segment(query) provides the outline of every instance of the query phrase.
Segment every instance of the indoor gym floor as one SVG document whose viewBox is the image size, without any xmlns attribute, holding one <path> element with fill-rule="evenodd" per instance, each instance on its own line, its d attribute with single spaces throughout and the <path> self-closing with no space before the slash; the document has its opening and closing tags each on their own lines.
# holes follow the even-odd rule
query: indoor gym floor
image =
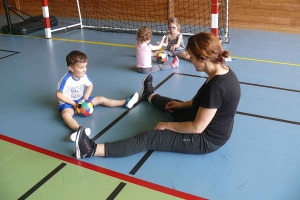
<svg viewBox="0 0 300 200">
<path fill-rule="evenodd" d="M 232 52 L 233 61 L 227 63 L 236 74 L 241 84 L 242 94 L 235 120 L 234 130 L 230 139 L 222 148 L 213 153 L 205 155 L 193 155 L 164 152 L 150 151 L 123 158 L 93 158 L 77 160 L 74 156 L 74 143 L 69 140 L 70 130 L 63 122 L 57 110 L 56 87 L 59 80 L 67 71 L 65 57 L 71 50 L 79 50 L 85 52 L 89 58 L 87 73 L 93 81 L 94 86 L 93 95 L 101 95 L 115 99 L 122 99 L 141 89 L 144 74 L 135 73 L 135 34 L 101 32 L 89 30 L 76 30 L 66 33 L 52 33 L 52 39 L 44 39 L 44 30 L 23 36 L 0 34 L 0 91 L 1 97 L 0 112 L 0 200 L 25 199 L 118 199 L 123 200 L 192 199 L 233 200 L 239 199 L 264 200 L 272 199 L 291 200 L 300 199 L 300 121 L 300 83 L 299 79 L 300 69 L 300 35 L 244 30 L 230 29 L 230 42 L 222 47 Z M 152 129 L 158 122 L 172 120 L 166 114 L 155 109 L 148 102 L 140 102 L 130 110 L 123 108 L 109 108 L 97 106 L 93 114 L 88 118 L 76 117 L 80 124 L 92 130 L 92 138 L 97 142 L 113 141 L 129 137 L 146 130 Z M 206 74 L 195 71 L 193 65 L 188 61 L 180 60 L 180 67 L 175 70 L 169 70 L 153 73 L 155 92 L 183 100 L 190 100 L 205 80 Z M 5 17 L 1 15 L 1 26 L 5 25 Z M 153 43 L 159 40 L 161 36 L 154 36 Z"/>
</svg>

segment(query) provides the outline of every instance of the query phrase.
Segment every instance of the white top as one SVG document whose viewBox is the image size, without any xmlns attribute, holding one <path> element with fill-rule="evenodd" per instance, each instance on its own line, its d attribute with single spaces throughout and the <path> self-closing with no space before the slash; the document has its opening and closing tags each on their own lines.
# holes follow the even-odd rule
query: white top
<svg viewBox="0 0 300 200">
<path fill-rule="evenodd" d="M 139 68 L 148 68 L 152 67 L 152 63 L 151 52 L 152 45 L 150 44 L 143 43 L 137 42 L 136 45 L 136 66 Z"/>
<path fill-rule="evenodd" d="M 65 74 L 58 83 L 57 90 L 63 93 L 63 95 L 73 100 L 77 100 L 83 97 L 85 86 L 90 86 L 92 83 L 92 81 L 88 78 L 86 74 L 82 77 L 77 80 L 73 78 L 70 72 L 69 72 Z M 59 103 L 60 105 L 65 103 L 66 102 L 59 101 Z"/>
</svg>

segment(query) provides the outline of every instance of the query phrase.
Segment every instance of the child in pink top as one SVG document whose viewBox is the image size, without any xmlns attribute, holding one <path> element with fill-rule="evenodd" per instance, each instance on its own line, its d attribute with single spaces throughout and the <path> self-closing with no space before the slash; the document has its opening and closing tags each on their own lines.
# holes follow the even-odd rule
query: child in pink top
<svg viewBox="0 0 300 200">
<path fill-rule="evenodd" d="M 146 74 L 159 71 L 173 68 L 177 68 L 179 65 L 179 60 L 177 56 L 176 56 L 170 64 L 160 64 L 152 65 L 152 51 L 158 50 L 162 47 L 163 41 L 166 37 L 165 35 L 163 36 L 161 41 L 160 44 L 155 46 L 150 44 L 150 42 L 152 38 L 152 32 L 150 28 L 146 27 L 143 27 L 138 30 L 136 38 L 137 39 L 136 46 L 136 68 L 137 72 Z"/>
</svg>

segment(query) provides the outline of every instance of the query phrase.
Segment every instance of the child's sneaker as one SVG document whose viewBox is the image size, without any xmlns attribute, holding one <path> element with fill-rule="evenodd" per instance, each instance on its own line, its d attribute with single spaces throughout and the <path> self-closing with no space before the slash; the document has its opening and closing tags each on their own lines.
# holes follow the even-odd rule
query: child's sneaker
<svg viewBox="0 0 300 200">
<path fill-rule="evenodd" d="M 97 146 L 97 144 L 91 139 L 86 135 L 84 127 L 80 126 L 77 130 L 76 145 L 75 144 L 76 157 L 79 158 L 86 158 L 94 156 Z"/>
<path fill-rule="evenodd" d="M 143 79 L 142 84 L 143 82 L 143 87 L 140 92 L 140 98 L 144 100 L 148 100 L 149 96 L 154 93 L 154 89 L 152 83 L 152 79 L 153 79 L 151 74 L 149 74 Z"/>
<path fill-rule="evenodd" d="M 179 66 L 179 59 L 176 55 L 173 60 L 170 64 L 173 68 L 178 68 Z"/>
<path fill-rule="evenodd" d="M 124 108 L 125 107 L 129 108 L 128 109 L 132 108 L 135 103 L 137 103 L 137 102 L 139 98 L 139 96 L 137 92 L 135 93 L 130 97 L 127 97 L 125 100 Z"/>
<path fill-rule="evenodd" d="M 73 133 L 72 133 L 70 137 L 71 141 L 75 142 L 78 129 Z M 91 133 L 91 129 L 89 128 L 85 128 L 85 132 L 88 137 Z"/>
</svg>

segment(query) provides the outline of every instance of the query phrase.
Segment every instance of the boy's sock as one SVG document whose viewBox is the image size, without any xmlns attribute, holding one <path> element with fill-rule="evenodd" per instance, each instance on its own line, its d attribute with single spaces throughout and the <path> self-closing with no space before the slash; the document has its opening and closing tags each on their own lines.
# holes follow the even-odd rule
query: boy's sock
<svg viewBox="0 0 300 200">
<path fill-rule="evenodd" d="M 176 55 L 173 60 L 170 64 L 173 68 L 178 68 L 179 66 L 179 59 Z"/>
<path fill-rule="evenodd" d="M 132 108 L 135 103 L 137 103 L 137 102 L 139 98 L 139 96 L 137 92 L 135 93 L 131 96 L 126 98 L 125 100 L 125 104 L 122 106 L 129 108 L 129 109 Z"/>
<path fill-rule="evenodd" d="M 75 142 L 76 138 L 77 132 L 79 128 L 73 133 L 72 133 L 70 137 L 71 141 Z M 88 137 L 91 133 L 91 129 L 89 128 L 85 128 L 85 133 Z"/>
</svg>

